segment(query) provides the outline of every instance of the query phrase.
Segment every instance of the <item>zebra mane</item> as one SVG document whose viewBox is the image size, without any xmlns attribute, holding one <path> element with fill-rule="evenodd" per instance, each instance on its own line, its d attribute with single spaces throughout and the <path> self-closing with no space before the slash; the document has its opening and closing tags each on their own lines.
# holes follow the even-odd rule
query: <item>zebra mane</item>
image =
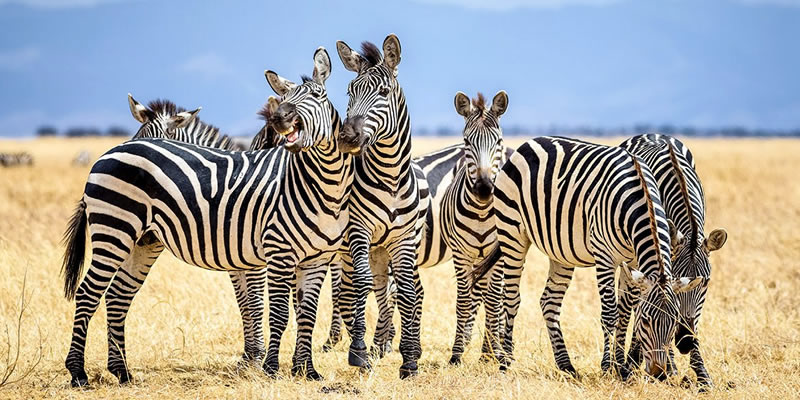
<svg viewBox="0 0 800 400">
<path fill-rule="evenodd" d="M 307 75 L 303 74 L 302 76 L 301 74 L 301 82 L 304 83 L 311 81 L 312 81 L 312 78 Z"/>
<path fill-rule="evenodd" d="M 282 142 L 283 138 L 282 136 L 278 135 L 276 131 L 268 121 L 272 113 L 269 108 L 269 103 L 265 103 L 264 105 L 257 113 L 266 123 L 253 139 L 248 149 L 249 151 L 262 150 L 277 147 Z"/>
<path fill-rule="evenodd" d="M 649 188 L 640 164 L 636 156 L 628 152 L 628 154 L 632 157 L 635 170 L 642 186 L 648 211 L 650 229 L 657 253 L 656 257 L 658 262 L 659 270 L 659 282 L 663 288 L 666 283 L 667 275 L 666 277 L 663 258 L 660 253 L 661 249 L 657 228 L 653 203 Z"/>
<path fill-rule="evenodd" d="M 216 126 L 206 123 L 195 117 L 191 124 L 192 128 L 186 130 L 195 136 L 186 142 L 197 144 L 203 143 L 208 147 L 216 148 L 224 150 L 239 150 L 241 149 L 232 138 L 227 135 L 221 134 Z M 187 110 L 166 99 L 156 99 L 148 103 L 148 109 L 157 115 L 172 116 Z M 164 136 L 165 140 L 174 138 Z"/>
<path fill-rule="evenodd" d="M 667 141 L 667 144 L 671 163 L 679 181 L 682 199 L 686 208 L 691 227 L 689 249 L 694 251 L 697 245 L 698 233 L 698 226 L 689 197 L 687 182 L 681 166 L 678 160 L 672 144 Z"/>
<path fill-rule="evenodd" d="M 381 62 L 382 58 L 381 52 L 376 45 L 368 41 L 363 41 L 361 48 L 361 56 L 366 60 L 368 68 L 376 65 Z"/>
<path fill-rule="evenodd" d="M 477 97 L 472 99 L 472 105 L 481 112 L 486 110 L 486 107 L 484 95 L 480 92 L 477 92 Z"/>
</svg>

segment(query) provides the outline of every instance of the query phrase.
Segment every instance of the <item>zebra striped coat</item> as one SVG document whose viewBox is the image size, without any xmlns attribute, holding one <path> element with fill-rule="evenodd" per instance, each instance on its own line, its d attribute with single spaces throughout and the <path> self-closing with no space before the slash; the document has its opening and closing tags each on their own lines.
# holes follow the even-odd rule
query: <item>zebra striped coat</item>
<svg viewBox="0 0 800 400">
<path fill-rule="evenodd" d="M 627 263 L 640 269 L 633 271 L 623 268 L 632 277 L 623 281 L 643 287 L 645 299 L 637 310 L 636 331 L 642 342 L 642 351 L 649 373 L 660 376 L 666 367 L 666 358 L 662 350 L 673 337 L 678 314 L 676 292 L 694 288 L 700 280 L 672 279 L 670 253 L 671 234 L 655 181 L 649 169 L 623 149 L 563 138 L 540 137 L 526 142 L 512 155 L 497 177 L 494 200 L 498 245 L 476 272 L 476 278 L 490 272 L 503 275 L 505 295 L 505 332 L 503 350 L 496 354 L 507 366 L 513 351 L 513 329 L 520 302 L 519 283 L 527 249 L 533 244 L 550 258 L 550 273 L 540 301 L 558 368 L 575 375 L 561 332 L 559 319 L 562 301 L 575 267 L 595 266 L 601 302 L 604 350 L 601 368 L 607 371 L 611 365 L 611 338 L 618 322 L 618 316 L 614 281 L 616 266 Z M 489 313 L 499 316 L 499 309 L 489 309 Z M 492 269 L 492 265 L 499 260 L 501 268 Z"/>
<path fill-rule="evenodd" d="M 136 281 L 143 281 L 153 262 L 165 247 L 183 261 L 203 268 L 215 270 L 258 270 L 269 266 L 268 277 L 275 285 L 270 287 L 270 343 L 264 368 L 269 374 L 277 371 L 280 339 L 287 325 L 290 285 L 296 276 L 299 285 L 295 298 L 297 302 L 298 336 L 292 371 L 317 379 L 311 356 L 311 334 L 315 320 L 317 298 L 327 266 L 337 254 L 348 218 L 347 200 L 353 176 L 351 157 L 341 153 L 337 144 L 339 120 L 325 93 L 324 82 L 330 74 L 330 59 L 322 47 L 315 54 L 314 78 L 298 86 L 268 71 L 267 76 L 271 84 L 284 97 L 275 123 L 288 139 L 283 148 L 254 152 L 231 152 L 167 140 L 133 140 L 113 148 L 98 160 L 92 168 L 82 199 L 71 221 L 66 235 L 67 247 L 64 261 L 65 295 L 77 300 L 71 347 L 66 362 L 74 386 L 87 385 L 83 354 L 89 321 L 107 287 L 106 301 L 111 306 L 116 298 L 130 302 L 135 294 L 117 275 Z M 109 370 L 123 382 L 131 379 L 125 361 L 124 347 L 115 346 L 120 339 L 124 344 L 124 315 L 118 316 L 109 308 L 109 345 L 118 353 L 109 358 Z M 90 235 L 92 259 L 90 268 L 79 287 L 87 229 Z M 251 291 L 254 304 L 263 306 L 263 291 Z"/>
<path fill-rule="evenodd" d="M 680 240 L 673 244 L 672 256 L 673 260 L 673 271 L 677 276 L 702 277 L 704 282 L 696 288 L 678 295 L 680 310 L 680 321 L 675 338 L 676 347 L 684 354 L 690 353 L 690 365 L 701 385 L 710 385 L 712 381 L 705 367 L 699 348 L 699 343 L 695 335 L 711 276 L 710 252 L 720 249 L 727 239 L 727 232 L 723 229 L 715 229 L 706 237 L 704 233 L 705 209 L 704 192 L 695 168 L 694 158 L 690 150 L 679 140 L 670 136 L 655 134 L 646 134 L 632 137 L 619 145 L 640 158 L 651 170 L 657 183 L 667 216 L 675 225 L 679 233 Z M 636 305 L 639 297 L 634 293 L 623 293 L 620 302 L 620 318 L 625 318 Z M 627 321 L 623 320 L 620 325 L 623 329 L 627 326 Z M 621 351 L 622 346 L 618 343 L 617 351 Z M 617 339 L 625 337 L 618 332 Z M 673 367 L 674 363 L 670 362 L 667 367 Z"/>
</svg>

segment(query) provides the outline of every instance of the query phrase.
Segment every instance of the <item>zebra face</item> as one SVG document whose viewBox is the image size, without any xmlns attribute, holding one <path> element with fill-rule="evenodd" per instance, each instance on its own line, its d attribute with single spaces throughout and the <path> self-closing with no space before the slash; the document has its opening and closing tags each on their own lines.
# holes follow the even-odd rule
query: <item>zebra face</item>
<svg viewBox="0 0 800 400">
<path fill-rule="evenodd" d="M 506 111 L 508 104 L 508 97 L 505 91 L 499 91 L 494 98 L 491 107 L 487 110 L 482 93 L 478 93 L 477 98 L 470 102 L 468 96 L 461 92 L 457 93 L 454 100 L 456 111 L 465 118 L 465 127 L 463 132 L 465 145 L 465 160 L 467 171 L 468 187 L 478 200 L 485 203 L 489 201 L 493 193 L 495 179 L 498 173 L 504 150 L 502 135 L 502 130 L 499 124 L 499 118 Z"/>
<path fill-rule="evenodd" d="M 194 120 L 196 116 L 202 108 L 200 107 L 192 111 L 187 111 L 173 107 L 159 107 L 162 112 L 157 112 L 141 104 L 133 98 L 129 92 L 128 99 L 130 110 L 134 118 L 142 124 L 137 132 L 132 139 L 143 138 L 158 137 L 175 138 L 177 130 L 185 128 L 188 124 Z M 154 104 L 163 104 L 158 102 L 151 102 L 151 106 Z"/>
<path fill-rule="evenodd" d="M 679 304 L 678 295 L 690 291 L 702 283 L 703 278 L 691 279 L 687 278 L 673 279 L 664 274 L 654 278 L 645 277 L 643 273 L 623 267 L 629 281 L 642 291 L 642 297 L 635 311 L 634 338 L 638 342 L 646 372 L 652 376 L 662 380 L 666 378 L 669 353 L 669 347 L 676 333 L 679 316 Z"/>
<path fill-rule="evenodd" d="M 363 42 L 361 55 L 354 51 L 343 41 L 337 41 L 337 50 L 345 68 L 358 74 L 348 86 L 349 103 L 339 142 L 342 151 L 357 155 L 376 142 L 388 138 L 398 130 L 398 119 L 396 115 L 404 99 L 401 89 L 396 79 L 401 50 L 398 38 L 391 33 L 383 42 L 383 57 L 376 46 L 368 42 Z"/>
<path fill-rule="evenodd" d="M 330 59 L 326 50 L 322 46 L 314 53 L 314 68 L 312 78 L 302 77 L 302 84 L 298 85 L 269 70 L 265 71 L 265 75 L 270 86 L 282 98 L 271 105 L 268 102 L 268 108 L 273 108 L 268 113 L 267 121 L 277 133 L 285 138 L 283 147 L 292 152 L 306 151 L 312 147 L 331 140 L 332 136 L 331 104 L 327 97 L 325 82 L 330 75 L 331 69 Z"/>
<path fill-rule="evenodd" d="M 694 289 L 678 294 L 678 299 L 680 306 L 680 317 L 675 340 L 676 347 L 683 354 L 687 354 L 698 345 L 695 334 L 698 318 L 702 310 L 707 290 L 711 277 L 710 253 L 720 249 L 725 243 L 727 239 L 727 232 L 723 229 L 715 229 L 705 240 L 701 237 L 683 244 L 673 251 L 674 256 L 673 269 L 676 275 L 702 278 L 702 283 Z"/>
</svg>

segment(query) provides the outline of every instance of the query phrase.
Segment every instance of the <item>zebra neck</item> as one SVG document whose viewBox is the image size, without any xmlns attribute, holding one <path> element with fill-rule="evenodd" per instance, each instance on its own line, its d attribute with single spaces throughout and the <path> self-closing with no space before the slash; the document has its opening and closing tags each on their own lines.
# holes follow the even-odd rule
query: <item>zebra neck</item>
<svg viewBox="0 0 800 400">
<path fill-rule="evenodd" d="M 363 169 L 369 170 L 369 174 L 373 176 L 379 188 L 395 196 L 412 175 L 411 163 L 411 153 L 410 120 L 405 99 L 401 91 L 399 95 L 397 113 L 392 117 L 397 118 L 396 131 L 388 135 L 388 139 L 377 142 L 370 146 L 361 158 Z"/>
</svg>

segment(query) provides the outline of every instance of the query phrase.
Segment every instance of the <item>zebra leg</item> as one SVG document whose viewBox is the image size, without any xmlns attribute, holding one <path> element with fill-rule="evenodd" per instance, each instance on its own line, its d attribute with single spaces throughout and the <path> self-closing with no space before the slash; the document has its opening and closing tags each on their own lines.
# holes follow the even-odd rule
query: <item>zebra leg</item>
<svg viewBox="0 0 800 400">
<path fill-rule="evenodd" d="M 694 347 L 690 353 L 690 367 L 695 373 L 697 377 L 697 382 L 701 389 L 702 390 L 706 390 L 705 388 L 712 386 L 713 382 L 705 367 L 704 362 L 699 349 L 699 347 L 696 343 Z"/>
<path fill-rule="evenodd" d="M 239 310 L 242 318 L 244 345 L 242 364 L 255 363 L 261 366 L 265 353 L 262 323 L 263 317 L 263 299 L 266 276 L 265 270 L 257 271 L 229 271 L 229 276 L 233 285 Z"/>
<path fill-rule="evenodd" d="M 296 307 L 297 334 L 295 352 L 293 358 L 292 374 L 304 376 L 310 380 L 322 380 L 321 376 L 315 369 L 313 364 L 312 345 L 313 328 L 315 323 L 319 296 L 324 280 L 327 269 L 327 264 L 321 264 L 307 267 L 299 266 L 296 273 L 297 281 L 295 288 L 297 302 Z"/>
<path fill-rule="evenodd" d="M 90 227 L 92 234 L 92 257 L 90 266 L 76 293 L 76 306 L 73 325 L 72 338 L 69 351 L 64 364 L 71 375 L 71 387 L 79 387 L 88 385 L 88 377 L 84 368 L 84 355 L 89 322 L 98 307 L 100 300 L 122 263 L 130 257 L 131 250 L 134 246 L 134 240 L 126 235 L 119 235 L 119 231 L 111 230 L 110 234 L 106 234 L 102 226 L 96 232 Z M 114 241 L 103 241 L 94 237 L 114 238 Z"/>
<path fill-rule="evenodd" d="M 332 262 L 330 269 L 331 275 L 332 318 L 328 338 L 322 348 L 323 352 L 331 351 L 336 344 L 341 340 L 341 336 L 342 320 L 339 302 L 339 298 L 341 289 L 342 265 L 340 260 L 336 260 Z"/>
<path fill-rule="evenodd" d="M 350 346 L 348 354 L 348 365 L 364 368 L 371 368 L 364 338 L 365 332 L 365 315 L 366 299 L 373 286 L 369 262 L 370 236 L 365 230 L 353 228 L 349 230 L 348 238 L 350 251 L 342 253 L 342 276 L 340 298 L 340 307 L 343 320 L 352 340 Z"/>
<path fill-rule="evenodd" d="M 560 314 L 562 307 L 563 299 L 570 285 L 575 267 L 566 266 L 556 261 L 551 259 L 550 264 L 548 278 L 544 290 L 540 299 L 540 305 L 553 351 L 556 364 L 559 369 L 572 375 L 577 377 L 577 373 L 571 362 L 560 325 Z"/>
<path fill-rule="evenodd" d="M 452 365 L 460 364 L 464 350 L 469 341 L 469 336 L 471 332 L 471 323 L 473 307 L 472 293 L 470 293 L 470 283 L 468 277 L 469 273 L 467 267 L 470 263 L 462 257 L 455 256 L 454 263 L 457 280 L 456 325 L 456 330 L 452 353 L 449 363 Z"/>
<path fill-rule="evenodd" d="M 391 276 L 389 254 L 383 247 L 374 248 L 370 253 L 370 266 L 373 277 L 373 289 L 378 307 L 379 313 L 374 336 L 374 345 L 370 352 L 373 357 L 382 358 L 386 353 L 391 351 L 392 341 L 394 334 L 393 317 L 395 305 L 395 298 L 396 286 L 394 280 Z"/>
<path fill-rule="evenodd" d="M 503 348 L 504 354 L 501 359 L 501 370 L 507 368 L 513 360 L 513 337 L 514 321 L 519 309 L 521 299 L 519 291 L 521 276 L 527 251 L 530 244 L 526 236 L 521 234 L 515 238 L 510 237 L 503 231 L 498 230 L 498 235 L 500 242 L 500 247 L 503 252 L 503 276 L 505 296 L 504 295 L 505 323 L 505 331 L 503 337 Z"/>
<path fill-rule="evenodd" d="M 621 274 L 619 281 L 619 299 L 618 303 L 619 317 L 615 332 L 614 361 L 615 366 L 622 380 L 627 380 L 630 376 L 631 371 L 629 367 L 629 363 L 625 360 L 625 344 L 626 336 L 631 317 L 639 302 L 641 289 L 637 286 L 632 284 L 625 278 L 625 274 Z"/>
<path fill-rule="evenodd" d="M 482 359 L 487 361 L 492 358 L 502 362 L 504 357 L 501 342 L 504 329 L 502 316 L 503 298 L 504 294 L 503 269 L 495 265 L 489 273 L 489 277 L 487 281 L 487 286 L 484 292 L 484 303 L 486 318 L 486 329 L 484 335 L 484 350 L 482 355 Z"/>
<path fill-rule="evenodd" d="M 401 317 L 401 329 L 400 352 L 403 359 L 403 363 L 400 368 L 400 378 L 402 379 L 414 376 L 418 373 L 417 361 L 421 355 L 422 351 L 420 343 L 420 325 L 422 310 L 422 298 L 424 294 L 419 277 L 416 264 L 417 243 L 413 234 L 404 239 L 395 243 L 388 250 L 392 258 L 392 268 L 397 288 L 397 302 Z"/>
<path fill-rule="evenodd" d="M 598 260 L 596 266 L 597 282 L 601 306 L 601 323 L 603 330 L 604 344 L 601 365 L 602 372 L 608 372 L 611 366 L 611 342 L 617 326 L 619 317 L 615 287 L 615 275 L 616 269 L 611 262 L 604 261 L 604 256 L 600 255 L 596 255 L 594 259 Z"/>
<path fill-rule="evenodd" d="M 287 265 L 271 265 L 267 270 L 269 300 L 269 341 L 266 358 L 263 368 L 266 374 L 273 377 L 276 375 L 279 369 L 279 359 L 280 341 L 288 323 L 289 313 L 289 300 L 291 288 L 290 283 L 294 274 L 294 267 Z"/>
<path fill-rule="evenodd" d="M 126 316 L 136 293 L 140 290 L 153 264 L 161 253 L 164 247 L 152 233 L 147 233 L 137 243 L 128 259 L 122 264 L 105 295 L 108 337 L 108 354 L 107 369 L 118 378 L 120 385 L 128 382 L 133 378 L 128 370 L 125 346 L 125 336 L 124 332 Z"/>
</svg>

